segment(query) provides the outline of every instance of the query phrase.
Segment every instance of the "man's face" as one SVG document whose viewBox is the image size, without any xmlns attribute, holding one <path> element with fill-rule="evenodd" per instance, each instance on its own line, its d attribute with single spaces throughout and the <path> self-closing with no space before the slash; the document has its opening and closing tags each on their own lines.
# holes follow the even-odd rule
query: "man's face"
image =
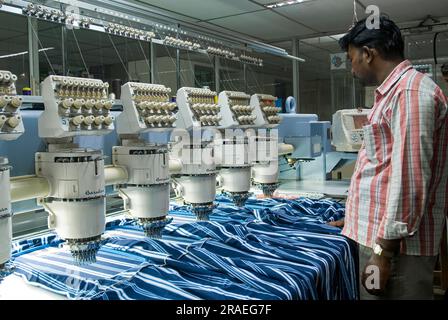
<svg viewBox="0 0 448 320">
<path fill-rule="evenodd" d="M 347 53 L 347 57 L 351 63 L 352 67 L 351 71 L 353 76 L 357 79 L 359 79 L 363 86 L 371 86 L 378 85 L 375 74 L 373 70 L 372 64 L 367 62 L 367 56 L 362 49 L 357 48 L 349 44 L 348 52 Z"/>
<path fill-rule="evenodd" d="M 448 74 L 443 74 L 443 79 L 444 79 L 447 84 L 448 82 Z"/>
</svg>

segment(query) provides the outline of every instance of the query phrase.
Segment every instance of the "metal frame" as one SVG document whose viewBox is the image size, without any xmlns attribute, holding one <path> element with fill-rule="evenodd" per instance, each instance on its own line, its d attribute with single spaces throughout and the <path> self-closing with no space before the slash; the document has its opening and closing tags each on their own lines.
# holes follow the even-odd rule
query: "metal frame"
<svg viewBox="0 0 448 320">
<path fill-rule="evenodd" d="M 67 52 L 66 48 L 67 32 L 67 28 L 64 28 L 62 25 L 61 30 L 61 36 L 62 48 L 61 46 L 62 54 L 62 65 L 63 75 L 66 76 L 68 71 L 67 62 Z"/>
<path fill-rule="evenodd" d="M 28 41 L 29 63 L 30 85 L 33 95 L 40 95 L 39 62 L 39 57 L 38 38 L 36 34 L 33 30 L 37 30 L 37 20 L 28 16 L 27 20 L 28 28 Z"/>
<path fill-rule="evenodd" d="M 299 101 L 300 94 L 299 87 L 300 83 L 299 78 L 299 62 L 297 61 L 293 61 L 293 95 L 296 100 L 296 106 L 300 106 Z M 297 38 L 293 38 L 292 41 L 292 52 L 294 56 L 298 56 L 300 46 L 300 42 Z M 298 107 L 296 111 L 298 114 L 299 112 Z"/>
<path fill-rule="evenodd" d="M 215 82 L 215 90 L 216 92 L 220 92 L 220 61 L 219 57 L 214 56 L 214 64 Z"/>
<path fill-rule="evenodd" d="M 193 37 L 199 40 L 211 42 L 230 47 L 237 50 L 248 51 L 254 51 L 265 53 L 299 61 L 304 62 L 305 60 L 288 54 L 285 50 L 274 46 L 251 39 L 242 37 L 238 34 L 233 33 L 228 35 L 211 30 L 204 31 L 201 27 L 189 22 L 180 20 L 169 16 L 160 10 L 156 10 L 129 0 L 108 0 L 105 8 L 104 1 L 94 0 L 87 0 L 83 1 L 73 0 L 56 0 L 41 6 L 48 9 L 55 9 L 62 10 L 70 6 L 79 8 L 80 12 L 80 17 L 87 17 L 91 18 L 94 25 L 88 26 L 89 29 L 101 32 L 106 32 L 103 26 L 107 23 L 120 23 L 126 25 L 132 25 L 138 28 L 138 24 L 142 30 L 153 29 L 157 29 L 162 32 L 168 32 L 177 33 L 183 36 Z M 9 0 L 9 2 L 0 8 L 1 11 L 8 11 L 17 14 L 23 14 L 20 8 L 24 8 L 34 1 L 13 0 Z M 207 54 L 206 50 L 197 50 L 197 52 Z"/>
<path fill-rule="evenodd" d="M 104 1 L 92 0 L 81 1 L 75 0 L 57 0 L 55 1 L 46 1 L 42 7 L 49 10 L 56 9 L 64 12 L 68 6 L 74 6 L 80 8 L 80 17 L 90 17 L 94 23 L 84 29 L 107 33 L 104 27 L 107 23 L 120 23 L 124 25 L 140 26 L 140 28 L 148 31 L 152 29 L 165 30 L 180 37 L 184 36 L 195 37 L 200 41 L 205 41 L 231 47 L 237 50 L 262 52 L 294 60 L 294 64 L 304 60 L 290 55 L 283 49 L 249 39 L 242 38 L 238 35 L 227 36 L 210 30 L 206 33 L 197 26 L 171 18 L 162 13 L 131 1 L 115 0 L 107 1 L 107 9 Z M 61 25 L 62 57 L 62 72 L 65 76 L 68 68 L 67 45 L 67 30 L 64 23 L 28 16 L 21 10 L 34 1 L 10 0 L 0 7 L 0 11 L 26 16 L 28 21 L 28 30 L 30 61 L 30 86 L 34 95 L 40 95 L 39 74 L 39 48 L 37 23 L 39 19 Z M 163 40 L 154 38 L 148 43 L 150 58 L 150 78 L 152 82 L 158 82 L 155 44 L 165 45 Z M 186 50 L 176 48 L 176 80 L 178 89 L 182 86 L 180 71 L 180 50 Z M 220 88 L 219 73 L 220 67 L 219 58 L 215 55 L 215 77 L 216 89 Z M 244 78 L 247 79 L 247 68 L 245 62 L 231 59 L 236 62 L 242 63 L 244 70 Z M 206 50 L 201 49 L 192 51 L 208 55 Z M 36 31 L 33 33 L 32 25 Z"/>
</svg>

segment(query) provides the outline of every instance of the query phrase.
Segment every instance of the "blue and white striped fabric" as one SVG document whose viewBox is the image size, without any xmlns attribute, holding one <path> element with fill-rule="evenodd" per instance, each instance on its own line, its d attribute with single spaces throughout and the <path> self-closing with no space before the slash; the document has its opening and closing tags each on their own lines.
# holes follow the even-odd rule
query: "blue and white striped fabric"
<svg viewBox="0 0 448 320">
<path fill-rule="evenodd" d="M 261 199 L 249 198 L 245 204 L 245 208 L 255 212 L 257 218 L 266 217 L 274 213 L 282 215 L 286 224 L 292 223 L 296 220 L 299 220 L 316 223 L 323 223 L 340 220 L 344 217 L 345 211 L 345 207 L 339 203 L 328 199 L 314 200 L 307 198 L 299 198 L 294 200 L 284 199 Z M 221 195 L 217 197 L 216 202 L 222 205 L 227 205 L 235 209 L 236 208 L 227 197 Z M 268 209 L 272 209 L 263 214 L 260 214 Z M 279 212 L 284 211 L 284 214 L 280 214 Z"/>
<path fill-rule="evenodd" d="M 248 222 L 255 220 L 259 220 L 272 225 L 281 226 L 314 232 L 318 232 L 336 234 L 340 234 L 340 229 L 326 225 L 327 222 L 340 220 L 344 217 L 345 207 L 339 203 L 328 199 L 317 200 L 313 200 L 306 198 L 300 198 L 295 200 L 277 199 L 261 199 L 249 198 L 246 203 L 245 208 L 239 208 L 234 205 L 230 199 L 220 194 L 216 199 L 218 206 L 211 218 L 212 221 L 217 221 L 222 222 L 232 220 Z M 172 205 L 171 210 L 177 222 L 191 222 L 196 219 L 186 207 Z"/>
<path fill-rule="evenodd" d="M 308 213 L 305 200 L 251 200 L 245 209 L 235 207 L 224 198 L 220 197 L 216 208 L 209 222 L 195 222 L 192 214 L 183 207 L 173 206 L 171 213 L 175 221 L 164 230 L 163 239 L 147 239 L 138 227 L 125 220 L 118 220 L 108 224 L 104 242 L 98 253 L 96 263 L 84 266 L 73 265 L 70 254 L 58 246 L 60 241 L 52 235 L 48 237 L 15 244 L 15 260 L 16 272 L 28 281 L 71 298 L 82 299 L 306 299 L 357 299 L 355 259 L 355 248 L 348 240 L 337 234 L 337 229 L 325 226 L 320 222 L 331 217 L 323 217 L 330 207 L 336 208 L 334 216 L 341 213 L 339 205 L 332 202 L 324 203 L 318 208 L 322 214 Z"/>
</svg>

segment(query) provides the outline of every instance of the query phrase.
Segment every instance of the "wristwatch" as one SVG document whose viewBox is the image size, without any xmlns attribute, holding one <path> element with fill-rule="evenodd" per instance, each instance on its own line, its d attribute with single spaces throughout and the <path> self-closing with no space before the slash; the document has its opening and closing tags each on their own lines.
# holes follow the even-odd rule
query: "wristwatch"
<svg viewBox="0 0 448 320">
<path fill-rule="evenodd" d="M 376 254 L 376 255 L 388 258 L 392 258 L 394 255 L 394 253 L 393 252 L 384 250 L 379 244 L 375 244 L 374 248 L 373 249 L 374 254 Z"/>
</svg>

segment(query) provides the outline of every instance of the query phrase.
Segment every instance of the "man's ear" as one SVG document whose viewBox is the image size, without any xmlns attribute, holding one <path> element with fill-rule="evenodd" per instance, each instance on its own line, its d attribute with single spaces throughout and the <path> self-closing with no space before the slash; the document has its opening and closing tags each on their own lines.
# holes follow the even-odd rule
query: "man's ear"
<svg viewBox="0 0 448 320">
<path fill-rule="evenodd" d="M 378 53 L 376 49 L 367 47 L 368 46 L 363 46 L 362 49 L 362 54 L 365 61 L 370 64 L 374 59 L 375 57 Z"/>
</svg>

